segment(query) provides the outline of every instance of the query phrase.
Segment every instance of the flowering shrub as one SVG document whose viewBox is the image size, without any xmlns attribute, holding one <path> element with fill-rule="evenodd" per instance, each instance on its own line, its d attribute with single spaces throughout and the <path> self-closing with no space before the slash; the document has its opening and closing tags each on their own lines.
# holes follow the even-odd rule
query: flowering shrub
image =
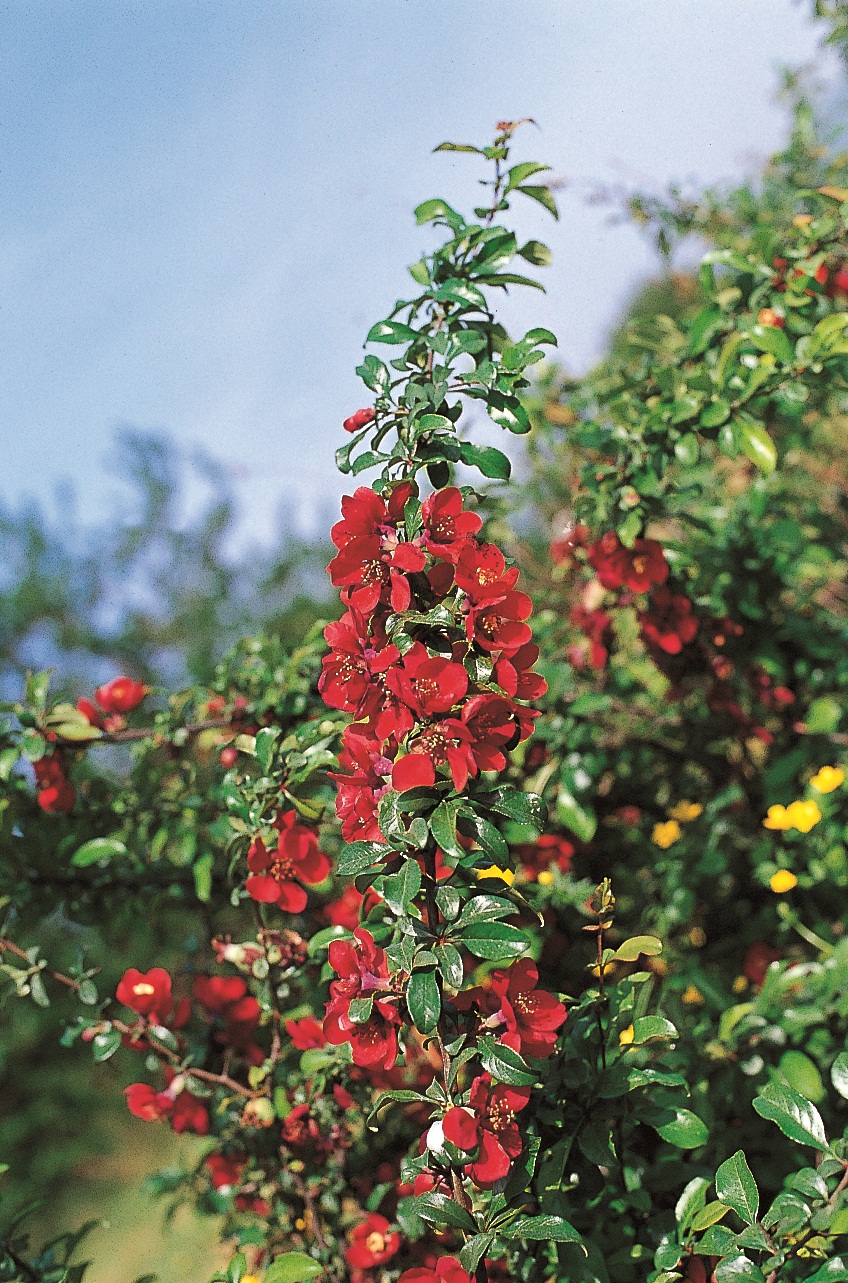
<svg viewBox="0 0 848 1283">
<path fill-rule="evenodd" d="M 549 364 L 555 335 L 539 327 L 512 341 L 494 316 L 493 291 L 538 283 L 513 265 L 544 266 L 550 252 L 498 222 L 520 195 L 557 214 L 543 164 L 509 161 L 516 124 L 502 121 L 490 147 L 444 145 L 490 162 L 489 200 L 467 218 L 440 199 L 423 202 L 415 216 L 445 240 L 410 269 L 416 292 L 371 329 L 367 341 L 396 351 L 387 363 L 369 351 L 358 371 L 374 402 L 347 417 L 337 460 L 344 475 L 377 474 L 344 498 L 328 571 L 341 612 L 288 655 L 272 640 L 247 641 L 221 664 L 215 686 L 164 699 L 122 676 L 75 703 L 50 703 L 48 674 L 34 674 L 10 715 L 0 756 L 9 857 L 1 889 L 12 912 L 0 943 L 3 972 L 16 992 L 42 1006 L 62 987 L 80 1004 L 62 1042 L 90 1047 L 95 1063 L 128 1063 L 127 1109 L 135 1119 L 199 1137 L 195 1166 L 159 1177 L 160 1189 L 218 1215 L 234 1256 L 219 1280 L 483 1283 L 490 1281 L 836 1280 L 848 1277 L 840 1242 L 848 1229 L 846 864 L 841 700 L 848 678 L 837 531 L 845 518 L 837 472 L 821 505 L 779 460 L 817 449 L 843 404 L 848 320 L 836 282 L 847 257 L 848 193 L 830 171 L 794 187 L 785 218 L 765 205 L 722 225 L 688 307 L 575 385 Z M 55 968 L 36 939 L 44 886 L 80 920 L 103 918 L 129 893 L 138 907 L 203 906 L 213 938 L 163 968 L 159 958 L 121 957 L 121 975 L 106 985 L 84 957 Z M 474 439 L 478 409 L 508 433 L 531 437 L 530 535 L 512 533 L 504 508 L 511 469 L 506 453 Z M 14 1229 L 3 1242 L 5 1277 L 81 1279 L 68 1239 L 30 1263 Z M 132 745 L 125 775 L 93 765 L 98 750 Z"/>
</svg>

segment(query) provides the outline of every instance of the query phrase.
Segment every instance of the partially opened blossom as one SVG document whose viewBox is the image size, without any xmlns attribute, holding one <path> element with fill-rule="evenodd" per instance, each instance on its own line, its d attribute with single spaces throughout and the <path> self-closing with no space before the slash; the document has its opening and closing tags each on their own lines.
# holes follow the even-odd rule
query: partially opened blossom
<svg viewBox="0 0 848 1283">
<path fill-rule="evenodd" d="M 471 1277 L 461 1266 L 458 1260 L 454 1257 L 443 1257 L 437 1261 L 432 1268 L 425 1266 L 417 1267 L 404 1271 L 398 1279 L 398 1283 L 471 1283 Z"/>
<path fill-rule="evenodd" d="M 95 690 L 95 698 L 100 708 L 107 713 L 118 714 L 130 711 L 139 705 L 147 695 L 148 689 L 144 684 L 126 676 L 118 676 Z"/>
<path fill-rule="evenodd" d="M 299 1020 L 289 1020 L 285 1022 L 285 1029 L 295 1048 L 302 1051 L 324 1047 L 327 1041 L 321 1024 L 312 1017 L 304 1017 Z"/>
<path fill-rule="evenodd" d="M 333 940 L 329 947 L 329 963 L 339 978 L 330 984 L 330 1000 L 327 1005 L 323 1028 L 327 1041 L 334 1045 L 350 1042 L 354 1065 L 390 1069 L 394 1066 L 398 1051 L 397 1028 L 401 1021 L 385 951 L 376 946 L 370 933 L 363 928 L 358 928 L 352 941 Z M 365 1021 L 354 1021 L 350 1015 L 350 1002 L 363 998 L 372 998 L 371 1015 Z"/>
</svg>

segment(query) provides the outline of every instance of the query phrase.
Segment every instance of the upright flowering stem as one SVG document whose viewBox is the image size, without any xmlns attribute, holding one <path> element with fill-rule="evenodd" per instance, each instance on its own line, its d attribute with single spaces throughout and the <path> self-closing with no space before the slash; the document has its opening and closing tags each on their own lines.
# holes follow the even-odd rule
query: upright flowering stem
<svg viewBox="0 0 848 1283">
<path fill-rule="evenodd" d="M 323 1029 L 332 1042 L 349 1039 L 355 1065 L 390 1067 L 411 1026 L 439 1045 L 442 1081 L 427 1090 L 437 1118 L 427 1135 L 425 1158 L 463 1211 L 465 1232 L 482 1225 L 480 1199 L 505 1173 L 523 1146 L 515 1114 L 529 1099 L 529 1085 L 516 1089 L 498 1084 L 498 1045 L 504 1046 L 506 1082 L 531 1084 L 537 1076 L 521 1058 L 522 1039 L 541 1020 L 532 1054 L 549 1055 L 566 1010 L 556 999 L 535 991 L 536 968 L 512 983 L 514 960 L 529 948 L 529 937 L 510 921 L 517 909 L 503 883 L 479 882 L 480 871 L 510 861 L 499 825 L 505 817 L 541 829 L 543 810 L 540 800 L 499 781 L 511 749 L 531 735 L 537 712 L 531 705 L 547 688 L 532 669 L 538 655 L 528 621 L 533 604 L 517 587 L 519 575 L 496 545 L 485 540 L 479 493 L 453 483 L 452 468 L 460 463 L 496 480 L 508 480 L 511 465 L 503 452 L 458 437 L 463 398 L 482 402 L 493 421 L 518 434 L 531 426 L 517 393 L 528 384 L 524 372 L 555 336 L 538 328 L 516 343 L 503 340 L 484 290 L 534 282 L 504 269 L 518 253 L 533 264 L 547 261 L 548 253 L 537 241 L 520 248 L 513 233 L 493 223 L 518 191 L 557 212 L 548 188 L 524 185 L 544 165 L 507 165 L 513 123 L 502 123 L 491 148 L 470 148 L 495 163 L 491 204 L 471 223 L 440 199 L 426 202 L 416 211 L 418 219 L 448 229 L 448 242 L 410 269 L 422 292 L 371 329 L 369 340 L 405 349 L 390 367 L 369 354 L 358 371 L 376 400 L 344 421 L 353 439 L 336 456 L 343 473 L 381 469 L 371 489 L 361 487 L 342 501 L 342 518 L 331 533 L 337 551 L 328 569 L 347 613 L 325 631 L 330 647 L 319 688 L 327 705 L 350 714 L 339 759 L 337 809 L 345 842 L 338 868 L 371 885 L 395 916 L 378 937 L 359 927 L 351 943 L 331 944 L 329 961 L 336 973 Z M 504 966 L 491 993 L 464 987 L 471 956 Z M 486 1283 L 488 1269 L 480 1250 L 462 1266 Z M 430 1205 L 422 1215 L 438 1227 L 458 1224 Z M 425 496 L 418 485 L 423 472 L 433 490 Z"/>
</svg>

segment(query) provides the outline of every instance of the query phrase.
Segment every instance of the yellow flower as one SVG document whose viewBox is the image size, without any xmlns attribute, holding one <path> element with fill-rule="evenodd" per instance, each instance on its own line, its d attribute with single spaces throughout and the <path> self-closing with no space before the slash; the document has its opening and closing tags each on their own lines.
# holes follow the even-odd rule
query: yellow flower
<svg viewBox="0 0 848 1283">
<path fill-rule="evenodd" d="M 707 937 L 705 931 L 700 926 L 696 926 L 691 929 L 689 936 L 690 943 L 696 948 L 700 948 L 704 947 L 707 941 Z"/>
<path fill-rule="evenodd" d="M 809 832 L 822 818 L 822 814 L 816 802 L 812 800 L 798 800 L 790 804 L 787 815 L 791 826 L 803 833 Z"/>
<path fill-rule="evenodd" d="M 731 987 L 734 994 L 739 994 L 745 991 L 748 986 L 747 978 L 743 975 L 739 975 L 734 980 Z"/>
<path fill-rule="evenodd" d="M 668 815 L 674 820 L 684 823 L 698 818 L 703 813 L 703 807 L 701 804 L 682 800 L 673 807 L 668 810 Z"/>
<path fill-rule="evenodd" d="M 774 830 L 787 830 L 793 826 L 788 809 L 781 805 L 773 805 L 768 808 L 767 817 L 762 821 L 763 827 Z"/>
<path fill-rule="evenodd" d="M 679 823 L 675 819 L 671 819 L 665 822 L 657 823 L 654 827 L 652 833 L 652 841 L 657 845 L 663 849 L 667 849 L 676 841 L 680 838 L 682 831 Z"/>
<path fill-rule="evenodd" d="M 704 1000 L 702 995 L 695 985 L 690 983 L 684 991 L 682 995 L 682 1001 L 687 1004 L 702 1004 Z"/>
<path fill-rule="evenodd" d="M 509 869 L 503 869 L 495 865 L 477 871 L 477 880 L 490 879 L 498 879 L 511 886 L 516 876 L 513 871 Z"/>
<path fill-rule="evenodd" d="M 554 874 L 549 870 L 543 870 L 538 873 L 537 878 L 538 883 L 545 886 L 553 884 L 554 878 Z"/>
<path fill-rule="evenodd" d="M 821 794 L 830 793 L 841 785 L 845 779 L 845 772 L 841 767 L 822 766 L 817 773 L 810 781 L 811 787 Z"/>
<path fill-rule="evenodd" d="M 241 1283 L 261 1283 L 259 1276 L 253 1275 L 246 1275 L 241 1278 Z"/>
<path fill-rule="evenodd" d="M 771 878 L 769 884 L 772 891 L 777 894 L 781 894 L 790 891 L 796 887 L 798 883 L 796 875 L 787 869 L 779 869 Z"/>
<path fill-rule="evenodd" d="M 632 1023 L 619 1033 L 619 1043 L 621 1046 L 632 1044 L 634 1039 L 634 1027 Z"/>
</svg>

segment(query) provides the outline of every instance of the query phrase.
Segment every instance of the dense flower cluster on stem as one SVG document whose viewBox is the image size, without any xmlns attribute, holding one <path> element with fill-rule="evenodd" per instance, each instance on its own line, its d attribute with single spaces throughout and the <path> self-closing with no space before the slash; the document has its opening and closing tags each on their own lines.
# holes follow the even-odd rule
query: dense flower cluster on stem
<svg viewBox="0 0 848 1283">
<path fill-rule="evenodd" d="M 402 482 L 385 499 L 364 486 L 342 501 L 343 518 L 331 532 L 338 552 L 328 567 L 333 583 L 340 587 L 346 614 L 324 632 L 332 651 L 325 659 L 320 689 L 326 704 L 350 713 L 354 721 L 345 731 L 338 775 L 338 811 L 345 840 L 381 839 L 376 809 L 383 794 L 392 788 L 400 792 L 448 778 L 459 792 L 482 771 L 503 770 L 507 751 L 530 735 L 536 711 L 526 705 L 544 693 L 545 681 L 531 670 L 538 656 L 529 625 L 531 599 L 517 589 L 518 570 L 507 565 L 500 548 L 479 538 L 482 519 L 464 507 L 462 493 L 452 486 L 434 493 L 419 505 L 414 482 Z M 420 618 L 420 636 L 403 635 L 404 651 L 392 638 L 392 625 L 410 611 Z"/>
</svg>

